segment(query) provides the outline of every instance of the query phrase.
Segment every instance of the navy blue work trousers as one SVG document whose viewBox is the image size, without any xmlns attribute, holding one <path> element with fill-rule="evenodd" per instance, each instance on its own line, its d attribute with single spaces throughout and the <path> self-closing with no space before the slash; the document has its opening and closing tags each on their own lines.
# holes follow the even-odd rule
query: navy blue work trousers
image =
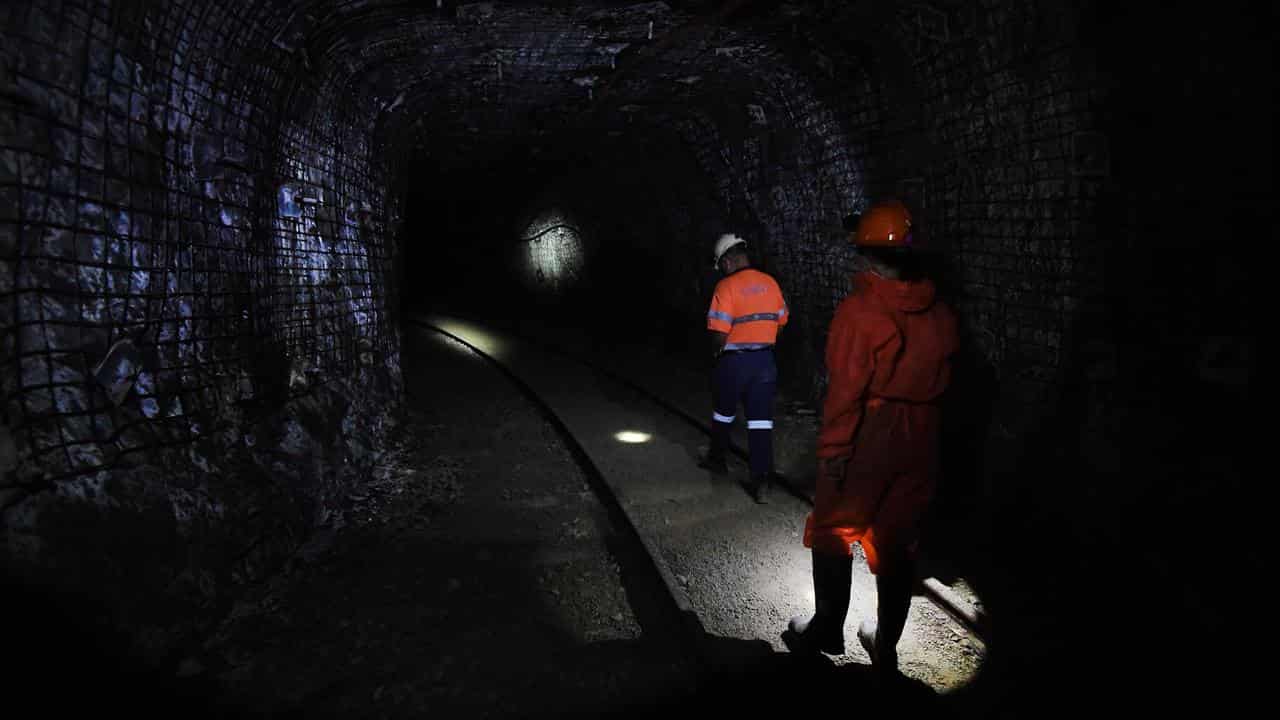
<svg viewBox="0 0 1280 720">
<path fill-rule="evenodd" d="M 724 457 L 728 444 L 730 428 L 735 419 L 739 403 L 745 408 L 748 431 L 749 461 L 752 477 L 761 477 L 773 471 L 772 435 L 774 403 L 777 380 L 777 368 L 772 348 L 755 350 L 724 352 L 717 361 L 713 378 L 713 412 L 711 457 Z"/>
</svg>

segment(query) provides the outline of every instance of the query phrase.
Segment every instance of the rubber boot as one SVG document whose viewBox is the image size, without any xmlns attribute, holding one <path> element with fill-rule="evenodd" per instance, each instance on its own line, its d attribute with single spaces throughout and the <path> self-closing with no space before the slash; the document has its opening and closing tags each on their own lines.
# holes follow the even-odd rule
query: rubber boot
<svg viewBox="0 0 1280 720">
<path fill-rule="evenodd" d="M 879 671 L 891 674 L 897 672 L 898 662 L 896 647 L 903 631 L 910 607 L 911 591 L 914 580 L 914 566 L 908 559 L 899 559 L 886 566 L 876 578 L 877 590 L 877 618 L 864 620 L 858 631 L 859 640 L 871 659 L 873 666 Z"/>
<path fill-rule="evenodd" d="M 812 555 L 816 612 L 810 617 L 798 616 L 791 619 L 785 639 L 793 652 L 812 654 L 820 651 L 834 655 L 844 654 L 844 627 L 850 599 L 852 572 L 852 557 L 826 554 L 813 550 Z"/>
<path fill-rule="evenodd" d="M 877 619 L 867 618 L 860 624 L 857 635 L 861 645 L 871 660 L 873 668 L 879 672 L 890 674 L 897 671 L 897 660 L 896 649 L 878 645 L 878 631 L 879 623 Z"/>
</svg>

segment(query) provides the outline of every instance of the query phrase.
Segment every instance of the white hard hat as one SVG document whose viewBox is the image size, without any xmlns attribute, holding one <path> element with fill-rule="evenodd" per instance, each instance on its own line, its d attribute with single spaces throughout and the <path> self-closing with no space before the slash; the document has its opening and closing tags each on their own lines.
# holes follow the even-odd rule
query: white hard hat
<svg viewBox="0 0 1280 720">
<path fill-rule="evenodd" d="M 718 240 L 715 247 L 713 266 L 718 266 L 720 260 L 729 249 L 735 246 L 746 242 L 743 238 L 731 233 L 721 234 Z"/>
</svg>

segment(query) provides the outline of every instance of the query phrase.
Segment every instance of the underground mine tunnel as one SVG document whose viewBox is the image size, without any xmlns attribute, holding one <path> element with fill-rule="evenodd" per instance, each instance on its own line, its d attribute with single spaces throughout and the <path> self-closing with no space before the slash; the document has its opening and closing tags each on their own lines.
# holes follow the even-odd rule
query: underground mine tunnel
<svg viewBox="0 0 1280 720">
<path fill-rule="evenodd" d="M 1271 5 L 1022 0 L 904 2 L 307 0 L 46 1 L 0 5 L 0 421 L 5 703 L 54 711 L 113 710 L 235 717 L 591 717 L 691 710 L 807 710 L 998 717 L 1193 708 L 1203 700 L 1228 713 L 1256 691 L 1249 610 L 1262 577 L 1264 482 L 1246 481 L 1248 450 L 1260 446 L 1252 386 L 1259 273 L 1272 226 Z M 877 581 L 856 544 L 844 652 L 798 653 L 780 637 L 791 616 L 814 613 L 816 561 L 802 541 L 819 483 L 816 449 L 832 378 L 828 329 L 876 255 L 851 245 L 851 233 L 879 201 L 897 198 L 910 213 L 913 251 L 959 329 L 940 411 L 937 488 L 922 527 L 897 675 L 879 673 L 855 633 L 877 610 Z M 777 280 L 789 319 L 774 345 L 773 494 L 760 504 L 748 493 L 754 422 L 743 409 L 731 423 L 727 475 L 698 467 L 715 427 L 709 309 L 724 275 L 713 253 L 723 234 L 744 239 L 753 269 Z"/>
</svg>

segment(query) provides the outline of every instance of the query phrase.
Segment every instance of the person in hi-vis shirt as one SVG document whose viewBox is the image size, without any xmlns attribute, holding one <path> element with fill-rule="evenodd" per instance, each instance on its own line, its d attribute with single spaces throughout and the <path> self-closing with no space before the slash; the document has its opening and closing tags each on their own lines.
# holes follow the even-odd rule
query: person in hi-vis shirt
<svg viewBox="0 0 1280 720">
<path fill-rule="evenodd" d="M 707 327 L 712 337 L 713 350 L 717 359 L 714 372 L 712 442 L 707 454 L 698 465 L 719 474 L 728 473 L 725 458 L 731 426 L 739 404 L 744 406 L 747 421 L 750 474 L 749 491 L 757 503 L 766 503 L 773 473 L 772 430 L 777 369 L 773 350 L 782 328 L 788 321 L 788 309 L 779 285 L 772 276 L 752 267 L 745 240 L 734 234 L 725 234 L 715 243 L 714 264 L 725 275 L 716 286 L 707 317 Z"/>
</svg>

